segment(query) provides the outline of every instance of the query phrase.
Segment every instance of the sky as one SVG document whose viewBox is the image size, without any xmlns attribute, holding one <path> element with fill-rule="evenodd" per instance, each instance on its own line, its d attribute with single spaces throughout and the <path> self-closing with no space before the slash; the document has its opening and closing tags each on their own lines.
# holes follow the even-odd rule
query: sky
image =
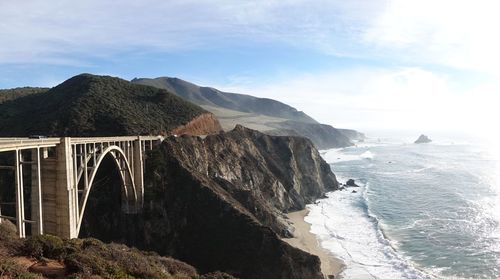
<svg viewBox="0 0 500 279">
<path fill-rule="evenodd" d="M 419 133 L 464 132 L 486 136 L 498 136 L 496 122 L 499 117 L 500 38 L 498 34 L 500 2 L 492 0 L 316 0 L 247 1 L 131 0 L 110 1 L 100 0 L 67 1 L 63 0 L 0 0 L 0 89 L 27 86 L 54 86 L 79 73 L 105 74 L 123 78 L 171 76 L 223 90 L 276 99 L 291 105 L 320 121 L 334 126 L 369 131 L 403 130 Z"/>
</svg>

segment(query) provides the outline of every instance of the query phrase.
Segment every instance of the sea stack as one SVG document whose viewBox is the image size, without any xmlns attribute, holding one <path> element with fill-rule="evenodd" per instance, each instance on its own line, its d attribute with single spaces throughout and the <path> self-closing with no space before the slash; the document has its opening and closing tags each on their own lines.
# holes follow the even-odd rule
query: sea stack
<svg viewBox="0 0 500 279">
<path fill-rule="evenodd" d="M 433 141 L 428 137 L 427 136 L 422 134 L 414 143 L 416 144 L 425 143 L 429 143 Z"/>
</svg>

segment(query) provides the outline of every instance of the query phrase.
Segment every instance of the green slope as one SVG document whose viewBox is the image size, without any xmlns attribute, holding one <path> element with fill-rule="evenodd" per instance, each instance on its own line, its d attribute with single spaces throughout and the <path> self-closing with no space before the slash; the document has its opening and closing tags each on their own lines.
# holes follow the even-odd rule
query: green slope
<svg viewBox="0 0 500 279">
<path fill-rule="evenodd" d="M 359 140 L 364 135 L 352 130 L 337 129 L 331 126 L 319 123 L 305 113 L 285 104 L 275 100 L 247 95 L 223 92 L 213 88 L 199 86 L 177 78 L 160 77 L 152 79 L 143 78 L 131 80 L 134 83 L 143 84 L 166 89 L 183 98 L 200 106 L 216 115 L 224 130 L 231 130 L 238 124 L 273 135 L 293 135 L 307 137 L 320 149 L 343 147 L 352 145 L 352 140 Z"/>
<path fill-rule="evenodd" d="M 160 78 L 150 79 L 147 78 L 133 79 L 132 83 L 154 86 L 154 87 L 166 89 L 189 101 L 202 106 L 208 106 L 219 107 L 231 110 L 287 119 L 307 123 L 317 123 L 316 121 L 304 113 L 290 106 L 275 100 L 266 98 L 260 98 L 248 95 L 223 92 L 213 88 L 207 87 L 201 87 L 183 80 L 177 78 L 161 77 Z"/>
<path fill-rule="evenodd" d="M 5 89 L 1 89 L 0 92 L 0 104 L 9 101 L 22 97 L 33 94 L 41 93 L 45 92 L 49 90 L 49 88 L 29 87 L 19 87 L 21 88 Z"/>
<path fill-rule="evenodd" d="M 51 136 L 99 136 L 153 134 L 163 134 L 180 125 L 185 124 L 197 116 L 207 111 L 170 93 L 166 90 L 132 83 L 121 79 L 107 76 L 98 76 L 82 73 L 43 93 L 29 95 L 7 102 L 0 104 L 0 136 L 26 136 L 36 134 Z"/>
</svg>

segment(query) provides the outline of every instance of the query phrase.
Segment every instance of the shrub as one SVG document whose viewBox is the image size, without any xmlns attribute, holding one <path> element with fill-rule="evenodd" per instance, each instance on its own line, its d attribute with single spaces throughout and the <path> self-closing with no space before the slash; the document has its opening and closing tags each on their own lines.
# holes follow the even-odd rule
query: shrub
<svg viewBox="0 0 500 279">
<path fill-rule="evenodd" d="M 50 235 L 40 235 L 38 236 L 33 236 L 25 240 L 23 248 L 24 252 L 28 255 L 40 259 L 44 257 L 54 259 L 62 259 L 64 252 L 64 243 L 62 239 L 58 237 Z"/>
<path fill-rule="evenodd" d="M 7 251 L 19 251 L 19 249 L 22 245 L 22 240 L 17 236 L 16 229 L 15 225 L 10 222 L 11 221 L 6 220 L 2 220 L 2 222 L 0 225 L 0 248 L 2 247 L 6 248 Z"/>
<path fill-rule="evenodd" d="M 0 278 L 8 278 L 29 279 L 38 279 L 42 278 L 41 276 L 28 272 L 25 268 L 21 266 L 14 261 L 10 259 L 2 258 L 0 258 Z"/>
</svg>

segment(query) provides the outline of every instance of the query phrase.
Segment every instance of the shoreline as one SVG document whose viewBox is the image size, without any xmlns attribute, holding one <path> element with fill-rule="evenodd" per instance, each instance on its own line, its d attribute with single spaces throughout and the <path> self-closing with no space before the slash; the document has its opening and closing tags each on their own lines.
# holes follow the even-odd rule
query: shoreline
<svg viewBox="0 0 500 279">
<path fill-rule="evenodd" d="M 308 208 L 302 210 L 286 214 L 295 229 L 293 233 L 294 237 L 292 238 L 283 238 L 284 241 L 293 246 L 309 253 L 319 257 L 321 262 L 321 270 L 327 279 L 331 274 L 335 278 L 339 278 L 339 274 L 341 273 L 345 266 L 344 262 L 329 251 L 322 247 L 321 246 L 316 235 L 310 232 L 311 225 L 304 220 L 309 212 Z"/>
</svg>

